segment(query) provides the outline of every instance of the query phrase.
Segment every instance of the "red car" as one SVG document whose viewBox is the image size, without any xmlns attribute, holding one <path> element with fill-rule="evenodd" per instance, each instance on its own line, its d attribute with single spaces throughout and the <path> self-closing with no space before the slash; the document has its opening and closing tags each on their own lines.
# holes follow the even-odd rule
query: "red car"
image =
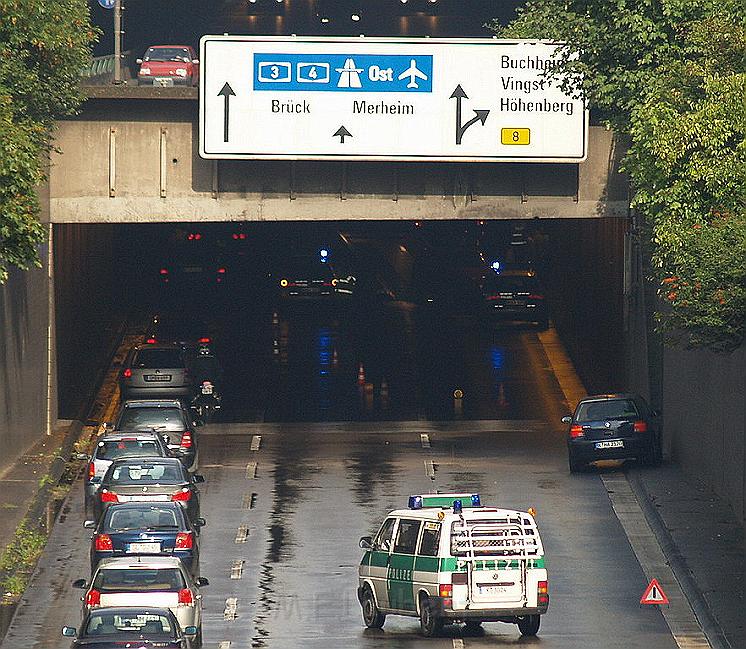
<svg viewBox="0 0 746 649">
<path fill-rule="evenodd" d="M 169 86 L 179 85 L 190 86 L 197 86 L 199 79 L 199 62 L 194 49 L 190 46 L 178 45 L 159 45 L 149 47 L 142 59 L 136 59 L 140 67 L 138 74 L 138 85 Z"/>
</svg>

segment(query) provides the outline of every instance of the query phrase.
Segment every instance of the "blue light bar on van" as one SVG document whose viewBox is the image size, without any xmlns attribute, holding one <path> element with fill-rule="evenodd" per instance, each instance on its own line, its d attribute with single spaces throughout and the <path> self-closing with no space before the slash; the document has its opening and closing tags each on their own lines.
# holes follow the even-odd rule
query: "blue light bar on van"
<svg viewBox="0 0 746 649">
<path fill-rule="evenodd" d="M 454 504 L 454 500 L 460 500 L 463 507 L 481 507 L 481 500 L 479 494 L 471 494 L 456 493 L 452 494 L 435 494 L 413 495 L 409 497 L 408 506 L 411 509 L 434 508 L 451 508 Z"/>
</svg>

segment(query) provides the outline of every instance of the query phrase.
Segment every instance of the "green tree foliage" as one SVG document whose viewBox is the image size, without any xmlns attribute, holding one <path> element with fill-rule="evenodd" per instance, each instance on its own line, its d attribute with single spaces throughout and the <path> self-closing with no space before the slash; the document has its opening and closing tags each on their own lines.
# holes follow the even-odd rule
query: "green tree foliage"
<svg viewBox="0 0 746 649">
<path fill-rule="evenodd" d="M 494 24 L 495 31 L 502 37 L 549 38 L 566 44 L 560 52 L 561 70 L 567 74 L 565 85 L 577 95 L 583 96 L 616 130 L 629 136 L 631 144 L 624 163 L 634 189 L 633 205 L 645 219 L 650 235 L 652 270 L 661 300 L 656 317 L 663 332 L 690 345 L 729 350 L 743 343 L 746 322 L 746 14 L 738 0 L 536 0 L 527 4 L 515 22 L 503 30 Z"/>
<path fill-rule="evenodd" d="M 44 239 L 44 229 L 37 219 L 39 208 L 36 191 L 44 176 L 44 166 L 55 118 L 75 113 L 82 99 L 79 83 L 79 71 L 90 59 L 90 44 L 96 35 L 90 23 L 86 0 L 0 0 L 0 283 L 6 281 L 10 265 L 25 269 L 32 265 L 39 265 L 38 246 Z"/>
</svg>

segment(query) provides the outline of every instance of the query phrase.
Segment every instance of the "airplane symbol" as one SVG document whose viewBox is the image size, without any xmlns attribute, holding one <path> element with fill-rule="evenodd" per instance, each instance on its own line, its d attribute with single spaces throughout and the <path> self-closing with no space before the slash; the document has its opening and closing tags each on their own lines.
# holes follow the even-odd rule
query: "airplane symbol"
<svg viewBox="0 0 746 649">
<path fill-rule="evenodd" d="M 337 86 L 341 88 L 361 88 L 362 84 L 359 77 L 359 73 L 363 71 L 361 68 L 357 68 L 353 58 L 346 58 L 343 68 L 336 68 L 335 70 L 340 73 L 340 77 Z"/>
<path fill-rule="evenodd" d="M 406 87 L 409 88 L 417 88 L 419 87 L 415 79 L 428 80 L 427 76 L 417 68 L 415 59 L 411 59 L 409 68 L 403 72 L 398 76 L 398 80 L 402 80 L 409 77 L 409 81 Z"/>
</svg>

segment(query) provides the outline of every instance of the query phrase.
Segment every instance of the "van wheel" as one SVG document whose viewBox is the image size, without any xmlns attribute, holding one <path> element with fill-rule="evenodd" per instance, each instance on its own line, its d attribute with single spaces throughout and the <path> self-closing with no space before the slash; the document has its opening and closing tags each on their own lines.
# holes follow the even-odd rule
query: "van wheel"
<svg viewBox="0 0 746 649">
<path fill-rule="evenodd" d="M 465 622 L 465 627 L 467 631 L 474 632 L 482 627 L 482 620 L 476 620 L 470 619 Z"/>
<path fill-rule="evenodd" d="M 521 635 L 528 636 L 535 636 L 538 632 L 540 625 L 540 615 L 529 615 L 517 618 L 517 624 Z"/>
<path fill-rule="evenodd" d="M 361 602 L 362 612 L 364 622 L 367 628 L 373 628 L 380 629 L 384 625 L 386 616 L 379 611 L 376 604 L 374 596 L 369 586 L 365 586 L 364 589 Z"/>
<path fill-rule="evenodd" d="M 444 623 L 442 618 L 438 617 L 435 613 L 434 606 L 426 596 L 422 595 L 420 598 L 420 618 L 421 632 L 424 637 L 435 637 L 441 634 Z"/>
</svg>

